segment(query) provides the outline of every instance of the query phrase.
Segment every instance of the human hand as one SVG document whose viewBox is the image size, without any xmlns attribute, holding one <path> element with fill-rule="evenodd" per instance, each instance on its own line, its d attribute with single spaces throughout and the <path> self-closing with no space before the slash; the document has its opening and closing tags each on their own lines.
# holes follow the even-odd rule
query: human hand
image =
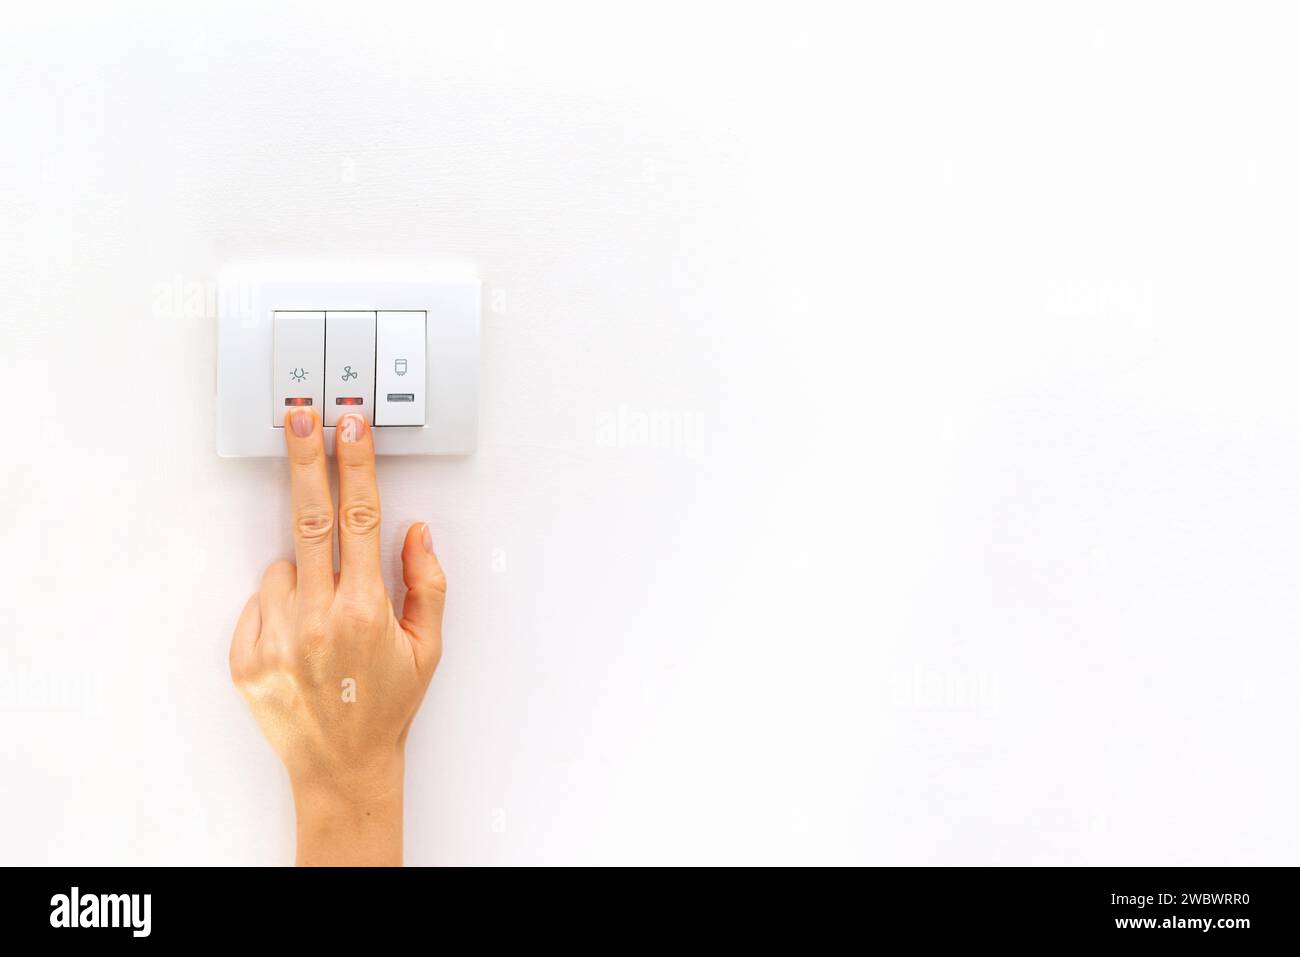
<svg viewBox="0 0 1300 957">
<path fill-rule="evenodd" d="M 333 542 L 336 524 L 320 418 L 313 409 L 296 409 L 287 415 L 284 427 L 291 478 L 296 564 L 279 560 L 266 569 L 259 592 L 250 598 L 236 626 L 230 653 L 231 676 L 289 773 L 298 819 L 298 864 L 400 864 L 404 746 L 409 728 L 440 658 L 445 579 L 433 550 L 428 526 L 418 522 L 407 531 L 402 552 L 406 596 L 401 619 L 396 616 L 382 581 L 380 561 L 380 510 L 372 432 L 361 415 L 345 415 L 337 425 L 339 573 L 334 573 Z"/>
</svg>

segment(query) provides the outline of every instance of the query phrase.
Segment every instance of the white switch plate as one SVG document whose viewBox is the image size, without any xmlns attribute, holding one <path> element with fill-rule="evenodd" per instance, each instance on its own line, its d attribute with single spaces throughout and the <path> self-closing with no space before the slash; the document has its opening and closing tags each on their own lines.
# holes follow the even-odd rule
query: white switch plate
<svg viewBox="0 0 1300 957">
<path fill-rule="evenodd" d="M 217 452 L 224 457 L 284 457 L 284 430 L 272 425 L 271 409 L 275 400 L 273 314 L 277 311 L 423 311 L 426 315 L 425 345 L 426 401 L 422 426 L 374 427 L 375 450 L 382 455 L 465 455 L 476 448 L 480 353 L 479 341 L 481 282 L 465 272 L 372 268 L 323 264 L 303 267 L 265 266 L 232 266 L 220 271 L 218 285 Z M 327 450 L 333 452 L 335 428 L 324 429 Z"/>
</svg>

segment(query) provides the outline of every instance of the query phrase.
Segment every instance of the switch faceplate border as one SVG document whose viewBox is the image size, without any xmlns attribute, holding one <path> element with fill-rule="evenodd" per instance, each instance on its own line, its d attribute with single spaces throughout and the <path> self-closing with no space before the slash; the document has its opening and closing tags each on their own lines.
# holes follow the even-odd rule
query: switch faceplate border
<svg viewBox="0 0 1300 957">
<path fill-rule="evenodd" d="M 424 311 L 426 315 L 426 405 L 424 426 L 377 427 L 373 430 L 376 450 L 379 455 L 468 455 L 476 449 L 480 358 L 481 280 L 466 271 L 362 268 L 351 265 L 317 265 L 313 266 L 229 266 L 219 272 L 217 290 L 217 453 L 222 457 L 285 457 L 283 430 L 270 425 L 267 410 L 272 400 L 274 351 L 273 318 L 274 311 Z M 335 428 L 324 428 L 327 451 L 333 453 Z"/>
</svg>

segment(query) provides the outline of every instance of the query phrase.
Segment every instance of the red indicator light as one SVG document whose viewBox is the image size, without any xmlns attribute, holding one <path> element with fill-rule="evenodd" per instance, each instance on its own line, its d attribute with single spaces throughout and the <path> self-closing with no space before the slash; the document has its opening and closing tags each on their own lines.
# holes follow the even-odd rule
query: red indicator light
<svg viewBox="0 0 1300 957">
<path fill-rule="evenodd" d="M 336 405 L 343 405 L 354 406 L 363 405 L 364 401 L 362 397 L 336 397 Z"/>
<path fill-rule="evenodd" d="M 290 397 L 285 399 L 285 406 L 312 406 L 312 397 Z"/>
</svg>

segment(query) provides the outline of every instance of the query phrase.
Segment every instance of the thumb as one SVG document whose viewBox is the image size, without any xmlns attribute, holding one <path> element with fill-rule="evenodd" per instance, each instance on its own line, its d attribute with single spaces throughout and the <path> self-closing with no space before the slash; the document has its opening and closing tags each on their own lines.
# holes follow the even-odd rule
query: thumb
<svg viewBox="0 0 1300 957">
<path fill-rule="evenodd" d="M 400 625 L 415 638 L 420 652 L 425 655 L 431 655 L 435 666 L 441 652 L 441 627 L 446 591 L 445 577 L 434 551 L 429 526 L 425 523 L 415 523 L 408 529 L 402 550 L 403 578 L 407 591 Z"/>
</svg>

